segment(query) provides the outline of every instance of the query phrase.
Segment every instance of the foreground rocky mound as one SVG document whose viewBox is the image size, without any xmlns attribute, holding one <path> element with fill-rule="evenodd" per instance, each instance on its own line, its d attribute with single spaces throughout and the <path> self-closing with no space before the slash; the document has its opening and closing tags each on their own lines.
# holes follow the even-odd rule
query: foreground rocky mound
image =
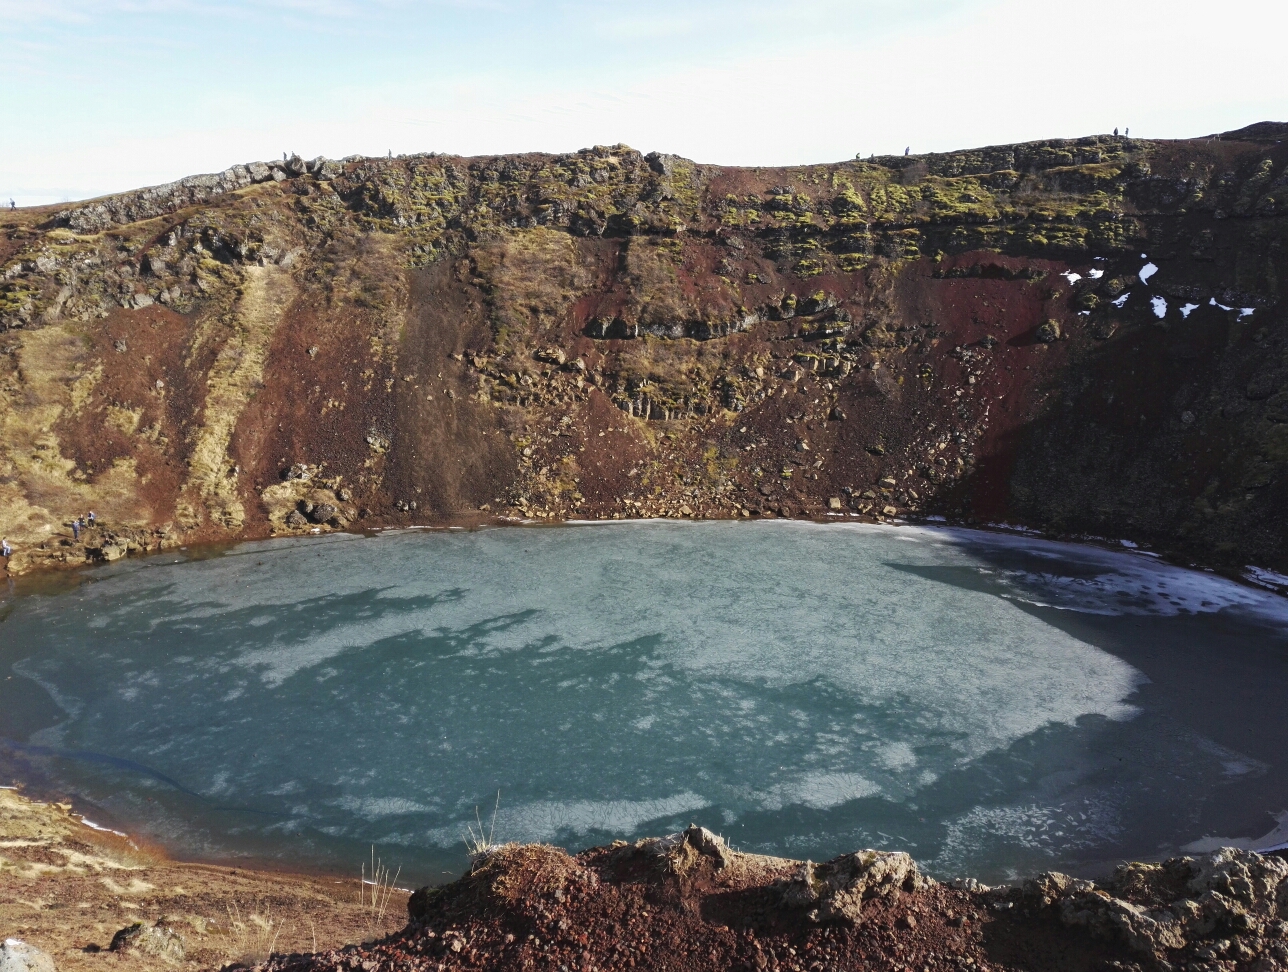
<svg viewBox="0 0 1288 972">
<path fill-rule="evenodd" d="M 1102 136 L 757 170 L 711 166 L 618 145 L 563 154 L 468 158 L 438 155 L 258 163 L 82 204 L 6 212 L 0 218 L 0 533 L 13 543 L 10 571 L 98 561 L 205 540 L 502 516 L 527 518 L 848 516 L 867 520 L 927 514 L 968 521 L 1011 520 L 1059 534 L 1125 537 L 1207 564 L 1288 570 L 1288 333 L 1282 300 L 1288 265 L 1288 125 L 1263 124 L 1215 138 L 1168 142 Z M 94 509 L 95 529 L 74 534 L 70 523 Z"/>
<path fill-rule="evenodd" d="M 549 969 L 765 970 L 914 969 L 1140 970 L 1212 972 L 1273 972 L 1288 968 L 1288 862 L 1229 848 L 1203 859 L 1179 858 L 1160 864 L 1124 864 L 1104 886 L 1048 873 L 1017 888 L 988 889 L 972 881 L 941 884 L 922 876 L 908 854 L 864 850 L 820 865 L 735 852 L 705 828 L 693 827 L 679 835 L 593 849 L 574 856 L 542 845 L 506 845 L 479 857 L 471 871 L 450 886 L 420 889 L 408 902 L 410 922 L 402 932 L 379 942 L 311 955 L 274 957 L 264 968 L 276 972 L 336 970 Z"/>
</svg>

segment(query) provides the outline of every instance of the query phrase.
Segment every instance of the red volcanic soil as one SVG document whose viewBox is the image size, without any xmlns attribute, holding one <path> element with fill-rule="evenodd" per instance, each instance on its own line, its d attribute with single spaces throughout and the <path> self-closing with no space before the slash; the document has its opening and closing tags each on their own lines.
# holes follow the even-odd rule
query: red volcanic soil
<svg viewBox="0 0 1288 972">
<path fill-rule="evenodd" d="M 1134 959 L 1122 942 L 1095 937 L 1086 928 L 1066 927 L 1051 909 L 1031 908 L 1009 888 L 993 892 L 969 881 L 970 889 L 928 882 L 913 873 L 865 890 L 856 920 L 819 920 L 819 911 L 787 903 L 784 891 L 801 869 L 801 863 L 729 851 L 715 836 L 694 827 L 679 837 L 591 849 L 575 857 L 544 845 L 507 845 L 479 860 L 473 871 L 447 887 L 417 891 L 407 905 L 412 920 L 405 930 L 382 941 L 309 955 L 275 957 L 265 968 L 274 972 L 317 972 L 354 969 L 398 971 L 454 969 L 649 970 L 680 972 L 717 969 L 819 971 L 825 970 L 1036 969 L 1070 972 L 1139 967 L 1114 963 Z"/>
<path fill-rule="evenodd" d="M 827 969 L 888 969 L 892 972 L 1002 969 L 1085 972 L 1115 969 L 1221 969 L 1225 972 L 1276 972 L 1288 957 L 1288 922 L 1278 921 L 1280 887 L 1288 888 L 1288 861 L 1244 851 L 1223 851 L 1201 860 L 1180 857 L 1161 864 L 1125 864 L 1102 886 L 1047 873 L 1019 887 L 988 888 L 971 881 L 940 884 L 921 877 L 908 855 L 863 851 L 819 865 L 734 852 L 709 830 L 691 826 L 683 835 L 594 848 L 575 856 L 545 845 L 504 845 L 477 857 L 472 872 L 443 888 L 420 888 L 406 904 L 411 923 L 388 939 L 310 955 L 279 955 L 264 966 L 266 972 L 335 972 L 341 969 L 394 972 L 458 969 L 579 969 L 654 969 L 671 972 L 728 969 L 822 972 Z"/>
</svg>

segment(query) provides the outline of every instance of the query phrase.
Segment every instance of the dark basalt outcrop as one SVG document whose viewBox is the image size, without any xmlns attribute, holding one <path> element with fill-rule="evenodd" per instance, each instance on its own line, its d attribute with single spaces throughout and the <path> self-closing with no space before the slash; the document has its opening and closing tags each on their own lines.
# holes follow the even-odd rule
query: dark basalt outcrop
<svg viewBox="0 0 1288 972">
<path fill-rule="evenodd" d="M 478 857 L 469 873 L 445 887 L 420 889 L 408 900 L 409 923 L 403 931 L 379 942 L 309 955 L 274 957 L 266 967 L 273 972 L 331 972 L 335 970 L 505 969 L 836 970 L 1137 970 L 1215 972 L 1274 972 L 1288 967 L 1288 862 L 1230 848 L 1204 858 L 1176 858 L 1161 864 L 1124 864 L 1102 885 L 1048 872 L 1017 887 L 986 888 L 969 879 L 943 885 L 924 877 L 906 854 L 864 850 L 821 865 L 741 853 L 696 825 L 680 835 L 591 849 L 575 856 L 543 845 L 504 845 Z"/>
<path fill-rule="evenodd" d="M 1104 136 L 776 169 L 728 169 L 614 145 L 558 156 L 360 158 L 259 163 L 81 204 L 5 213 L 0 226 L 0 531 L 15 545 L 12 572 L 204 540 L 464 518 L 687 516 L 942 516 L 967 522 L 1015 521 L 1056 534 L 1129 538 L 1175 556 L 1226 567 L 1288 568 L 1288 338 L 1281 294 L 1288 275 L 1288 154 L 1278 122 L 1214 137 L 1164 142 Z M 92 508 L 102 527 L 74 539 L 69 520 Z"/>
</svg>

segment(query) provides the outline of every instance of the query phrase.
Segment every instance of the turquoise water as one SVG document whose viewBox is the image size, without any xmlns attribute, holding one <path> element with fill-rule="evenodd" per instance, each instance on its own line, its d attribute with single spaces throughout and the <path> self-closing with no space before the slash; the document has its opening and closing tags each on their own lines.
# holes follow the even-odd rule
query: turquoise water
<svg viewBox="0 0 1288 972">
<path fill-rule="evenodd" d="M 999 880 L 1050 868 L 1090 870 L 1121 857 L 1162 854 L 1206 837 L 1257 838 L 1288 805 L 1288 779 L 1278 754 L 1287 738 L 1288 612 L 1280 599 L 1206 574 L 1170 567 L 1138 555 L 963 530 L 779 523 L 651 523 L 326 537 L 244 544 L 200 561 L 169 555 L 112 565 L 62 593 L 10 596 L 0 636 L 0 769 L 44 793 L 71 796 L 93 821 L 144 836 L 188 857 L 254 859 L 355 871 L 371 845 L 414 883 L 460 871 L 467 824 L 496 812 L 496 837 L 581 847 L 704 823 L 744 850 L 818 859 L 863 846 L 908 850 L 934 873 Z"/>
</svg>

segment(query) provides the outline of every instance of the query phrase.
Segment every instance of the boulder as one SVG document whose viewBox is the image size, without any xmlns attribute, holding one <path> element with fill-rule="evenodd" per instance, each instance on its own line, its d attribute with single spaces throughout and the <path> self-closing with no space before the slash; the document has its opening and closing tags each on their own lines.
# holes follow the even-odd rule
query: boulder
<svg viewBox="0 0 1288 972">
<path fill-rule="evenodd" d="M 181 935 L 159 920 L 151 926 L 138 922 L 119 930 L 114 936 L 109 947 L 110 951 L 122 953 L 132 952 L 176 962 L 182 962 L 185 956 L 185 944 Z"/>
<path fill-rule="evenodd" d="M 914 893 L 933 885 L 933 881 L 921 875 L 914 861 L 907 853 L 865 850 L 840 856 L 818 866 L 807 861 L 787 880 L 781 884 L 782 903 L 789 907 L 808 909 L 810 919 L 822 922 L 833 921 L 856 924 L 860 921 L 863 903 L 874 898 L 892 896 L 902 892 Z"/>
<path fill-rule="evenodd" d="M 304 515 L 298 510 L 292 510 L 287 515 L 285 519 L 286 526 L 292 529 L 304 529 L 309 525 L 308 521 Z"/>
<path fill-rule="evenodd" d="M 1288 912 L 1288 861 L 1228 847 L 1201 859 L 1173 858 L 1161 863 L 1134 863 L 1122 865 L 1105 887 L 1057 873 L 1046 873 L 1024 883 L 1019 896 L 1038 908 L 1053 908 L 1065 926 L 1082 927 L 1100 937 L 1121 941 L 1141 957 L 1173 961 L 1177 950 L 1191 949 L 1200 957 L 1213 946 L 1212 940 L 1235 942 L 1241 953 L 1271 955 L 1269 969 L 1277 968 L 1274 950 L 1288 930 L 1284 917 Z"/>
<path fill-rule="evenodd" d="M 733 857 L 723 838 L 704 827 L 692 824 L 685 831 L 658 838 L 649 838 L 637 843 L 637 847 L 666 859 L 672 872 L 681 873 L 688 871 L 699 858 L 708 858 L 717 870 L 727 867 Z"/>
<path fill-rule="evenodd" d="M 16 938 L 7 938 L 0 947 L 0 972 L 56 972 L 56 967 L 52 959 L 47 953 Z"/>
</svg>

